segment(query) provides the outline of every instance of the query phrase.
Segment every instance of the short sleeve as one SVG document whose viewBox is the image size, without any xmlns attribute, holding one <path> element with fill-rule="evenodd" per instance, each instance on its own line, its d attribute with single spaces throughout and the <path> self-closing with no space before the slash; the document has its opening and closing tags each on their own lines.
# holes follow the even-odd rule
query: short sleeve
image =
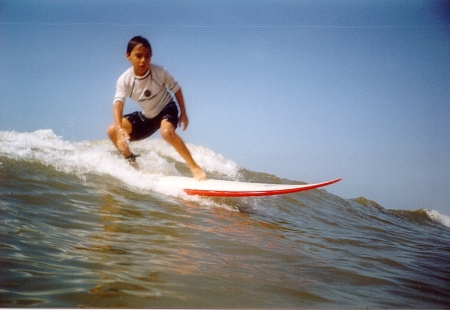
<svg viewBox="0 0 450 310">
<path fill-rule="evenodd" d="M 169 90 L 174 93 L 176 93 L 180 88 L 179 84 L 178 83 L 169 72 L 166 68 L 161 67 L 157 65 L 153 65 L 156 73 L 156 79 L 162 82 L 165 86 Z"/>
<path fill-rule="evenodd" d="M 126 72 L 119 77 L 116 83 L 116 90 L 113 103 L 117 101 L 121 101 L 121 102 L 125 103 L 126 99 L 130 94 L 128 93 L 129 86 L 128 88 L 126 84 L 126 80 L 128 69 Z"/>
<path fill-rule="evenodd" d="M 165 70 L 166 76 L 166 85 L 168 89 L 174 93 L 176 93 L 180 88 L 179 84 L 178 83 L 167 70 Z"/>
</svg>

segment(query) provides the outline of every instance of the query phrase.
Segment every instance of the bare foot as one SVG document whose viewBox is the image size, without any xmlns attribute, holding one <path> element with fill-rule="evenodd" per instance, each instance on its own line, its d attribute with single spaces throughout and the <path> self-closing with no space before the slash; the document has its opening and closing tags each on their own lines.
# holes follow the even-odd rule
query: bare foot
<svg viewBox="0 0 450 310">
<path fill-rule="evenodd" d="M 192 169 L 191 168 L 192 175 L 193 173 L 193 178 L 200 181 L 203 180 L 205 180 L 207 176 L 205 172 L 199 167 L 197 167 Z"/>
</svg>

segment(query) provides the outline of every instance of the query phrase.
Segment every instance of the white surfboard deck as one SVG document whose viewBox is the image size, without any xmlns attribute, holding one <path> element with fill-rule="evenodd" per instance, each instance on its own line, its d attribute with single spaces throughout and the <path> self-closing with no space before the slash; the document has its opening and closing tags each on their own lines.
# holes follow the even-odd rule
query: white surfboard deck
<svg viewBox="0 0 450 310">
<path fill-rule="evenodd" d="M 287 194 L 309 190 L 329 185 L 337 182 L 341 180 L 340 178 L 324 182 L 312 184 L 297 185 L 276 184 L 256 183 L 233 181 L 210 179 L 199 181 L 192 178 L 177 176 L 160 176 L 157 181 L 173 186 L 175 186 L 183 190 L 190 195 L 224 197 L 240 197 L 263 196 Z"/>
</svg>

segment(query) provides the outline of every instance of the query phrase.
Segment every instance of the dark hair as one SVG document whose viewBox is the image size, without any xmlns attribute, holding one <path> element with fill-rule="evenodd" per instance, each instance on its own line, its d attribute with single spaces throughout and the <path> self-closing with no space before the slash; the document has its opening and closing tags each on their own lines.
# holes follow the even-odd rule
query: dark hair
<svg viewBox="0 0 450 310">
<path fill-rule="evenodd" d="M 150 51 L 150 55 L 152 55 L 152 49 L 150 44 L 148 40 L 141 36 L 134 36 L 128 43 L 127 50 L 127 54 L 130 54 L 135 47 L 140 44 L 145 47 L 147 47 Z"/>
</svg>

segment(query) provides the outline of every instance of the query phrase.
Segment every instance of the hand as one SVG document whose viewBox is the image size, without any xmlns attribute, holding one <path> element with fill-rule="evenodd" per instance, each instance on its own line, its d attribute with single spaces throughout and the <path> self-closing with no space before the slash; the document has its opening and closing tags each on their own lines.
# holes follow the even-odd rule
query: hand
<svg viewBox="0 0 450 310">
<path fill-rule="evenodd" d="M 184 131 L 187 129 L 189 122 L 187 117 L 184 113 L 180 115 L 179 124 L 182 128 L 183 132 Z"/>
<path fill-rule="evenodd" d="M 118 149 L 122 152 L 126 150 L 129 146 L 128 144 L 129 142 L 130 137 L 128 133 L 121 127 L 118 130 L 117 145 Z"/>
</svg>

